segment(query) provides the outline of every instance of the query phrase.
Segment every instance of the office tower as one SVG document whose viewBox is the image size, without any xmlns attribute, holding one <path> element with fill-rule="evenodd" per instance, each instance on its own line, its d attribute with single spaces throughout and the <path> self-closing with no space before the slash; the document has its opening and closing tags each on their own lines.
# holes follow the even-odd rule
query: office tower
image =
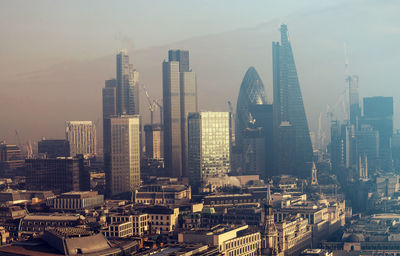
<svg viewBox="0 0 400 256">
<path fill-rule="evenodd" d="M 392 152 L 393 166 L 395 170 L 400 170 L 400 130 L 397 130 L 395 134 L 392 137 L 392 142 L 391 144 L 392 148 Z"/>
<path fill-rule="evenodd" d="M 175 61 L 179 62 L 179 66 L 180 72 L 188 72 L 190 71 L 189 58 L 189 51 L 185 50 L 169 50 L 168 55 L 168 60 L 171 61 Z"/>
<path fill-rule="evenodd" d="M 146 153 L 145 155 L 147 159 L 156 159 L 160 160 L 163 159 L 163 132 L 162 125 L 158 124 L 149 124 L 151 125 L 146 125 L 144 126 L 145 136 L 145 145 Z"/>
<path fill-rule="evenodd" d="M 189 55 L 188 51 L 178 50 L 169 50 L 169 61 L 163 61 L 163 88 L 164 134 L 164 153 L 165 165 L 172 177 L 187 177 L 188 147 L 187 136 L 188 138 L 187 127 L 187 117 L 189 112 L 197 112 L 197 92 L 196 75 L 189 67 Z"/>
<path fill-rule="evenodd" d="M 381 165 L 380 167 L 385 170 L 389 170 L 392 168 L 391 145 L 391 140 L 393 133 L 393 97 L 370 97 L 368 98 L 364 98 L 363 102 L 364 106 L 364 114 L 362 120 L 362 124 L 366 124 L 371 126 L 375 130 L 379 131 L 379 150 Z"/>
<path fill-rule="evenodd" d="M 362 162 L 365 162 L 367 159 L 369 169 L 374 170 L 378 169 L 379 165 L 380 140 L 380 136 L 379 132 L 373 129 L 372 126 L 363 124 L 357 132 L 356 130 L 356 149 L 357 155 L 358 165 L 360 165 L 360 158 L 362 158 Z"/>
<path fill-rule="evenodd" d="M 122 115 L 107 118 L 105 121 L 105 125 L 107 128 L 108 134 L 105 135 L 104 148 L 104 156 L 106 176 L 106 182 L 108 197 L 127 192 L 132 192 L 140 186 L 140 121 L 138 115 Z"/>
<path fill-rule="evenodd" d="M 277 174 L 289 174 L 296 175 L 297 167 L 294 157 L 296 153 L 296 148 L 292 146 L 296 139 L 296 132 L 295 127 L 291 125 L 291 123 L 285 121 L 280 124 L 277 130 L 277 135 L 279 138 L 279 144 L 275 146 L 278 153 L 276 157 L 276 168 L 275 172 L 278 170 Z"/>
<path fill-rule="evenodd" d="M 96 155 L 96 128 L 92 121 L 66 121 L 66 139 L 69 143 L 70 147 L 70 156 L 74 157 L 81 154 L 86 157 L 92 157 Z"/>
<path fill-rule="evenodd" d="M 117 115 L 117 94 L 116 90 L 117 86 L 117 80 L 115 79 L 105 80 L 105 88 L 102 89 L 102 94 L 103 102 L 102 100 L 103 106 L 103 119 L 108 117 L 110 116 Z"/>
<path fill-rule="evenodd" d="M 260 77 L 254 67 L 250 67 L 246 73 L 241 84 L 236 107 L 235 144 L 233 151 L 235 151 L 234 157 L 240 159 L 240 161 L 235 159 L 231 162 L 239 164 L 233 166 L 233 170 L 238 173 L 257 174 L 265 175 L 266 160 L 267 154 L 265 150 L 265 129 L 262 128 L 267 125 L 272 125 L 272 120 L 264 120 L 268 115 L 268 110 L 264 109 L 266 105 L 266 100 L 264 86 Z"/>
<path fill-rule="evenodd" d="M 57 140 L 49 139 L 51 140 L 43 139 L 42 140 L 38 142 L 38 153 L 40 154 L 44 154 L 47 158 L 68 157 L 70 156 L 70 149 L 69 142 L 66 140 Z"/>
<path fill-rule="evenodd" d="M 72 191 L 80 191 L 80 184 L 85 182 L 80 181 L 80 177 L 85 176 L 80 173 L 86 170 L 80 168 L 80 162 L 84 159 L 70 158 L 59 158 L 55 159 L 26 159 L 27 178 L 26 183 L 28 190 L 50 190 L 56 193 L 60 193 Z"/>
<path fill-rule="evenodd" d="M 331 124 L 331 141 L 329 146 L 329 150 L 331 155 L 332 168 L 335 173 L 339 168 L 344 166 L 345 164 L 345 150 L 344 141 L 341 135 L 341 128 L 340 124 L 337 120 L 333 120 Z"/>
<path fill-rule="evenodd" d="M 189 182 L 192 187 L 193 191 L 198 192 L 201 185 L 207 178 L 224 174 L 228 174 L 230 171 L 230 112 L 198 112 L 196 113 L 190 113 L 188 117 L 188 129 L 189 151 L 188 165 L 189 171 Z"/>
<path fill-rule="evenodd" d="M 294 162 L 295 160 L 297 171 L 297 176 L 303 176 L 308 175 L 311 167 L 312 158 L 313 154 L 309 130 L 298 78 L 294 59 L 290 41 L 288 39 L 287 26 L 283 24 L 280 29 L 281 33 L 281 43 L 277 42 L 273 42 L 273 81 L 274 101 L 275 129 L 279 129 L 281 122 L 289 122 L 295 131 L 296 140 L 288 146 L 295 147 Z M 284 138 L 277 138 L 277 144 Z M 286 151 L 291 149 L 282 149 Z M 282 152 L 278 152 L 280 155 Z"/>
<path fill-rule="evenodd" d="M 350 124 L 354 125 L 355 129 L 358 130 L 358 124 L 359 120 L 361 117 L 361 110 L 359 100 L 359 87 L 358 85 L 359 77 L 354 75 L 352 76 L 348 76 L 346 79 L 348 87 L 349 95 L 349 116 Z"/>
<path fill-rule="evenodd" d="M 139 114 L 139 79 L 139 75 L 137 71 L 133 69 L 133 66 L 129 62 L 129 57 L 125 48 L 117 54 L 116 59 L 116 71 L 117 77 L 116 82 L 117 114 L 128 114 L 130 115 Z"/>
<path fill-rule="evenodd" d="M 18 168 L 24 167 L 24 162 L 25 164 L 24 158 L 21 151 L 19 147 L 15 145 L 5 144 L 0 144 L 0 169 L 7 170 L 14 170 Z"/>
</svg>

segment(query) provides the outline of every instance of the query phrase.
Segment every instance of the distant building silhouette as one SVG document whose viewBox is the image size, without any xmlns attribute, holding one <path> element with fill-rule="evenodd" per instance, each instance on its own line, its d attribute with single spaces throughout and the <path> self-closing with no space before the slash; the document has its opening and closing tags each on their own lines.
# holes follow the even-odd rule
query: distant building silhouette
<svg viewBox="0 0 400 256">
<path fill-rule="evenodd" d="M 296 139 L 287 147 L 294 147 L 294 158 L 297 176 L 305 176 L 310 174 L 313 153 L 309 130 L 298 78 L 294 59 L 290 41 L 288 40 L 287 26 L 283 24 L 280 29 L 281 33 L 281 42 L 273 42 L 273 80 L 274 102 L 274 121 L 275 129 L 279 130 L 281 122 L 289 122 L 293 127 Z M 276 167 L 279 173 L 280 167 L 283 163 L 279 162 Z M 278 135 L 276 145 L 280 144 L 280 140 L 282 139 Z M 293 149 L 285 148 L 284 151 Z M 284 153 L 279 151 L 278 154 Z"/>
<path fill-rule="evenodd" d="M 362 124 L 366 124 L 371 126 L 375 130 L 379 132 L 379 154 L 381 165 L 380 167 L 386 170 L 390 170 L 392 167 L 391 144 L 391 140 L 393 135 L 393 97 L 368 97 L 363 99 L 364 109 L 363 107 L 364 113 L 362 120 Z"/>
<path fill-rule="evenodd" d="M 69 141 L 65 140 L 43 139 L 38 142 L 38 153 L 46 155 L 47 158 L 68 157 L 70 156 L 70 150 Z"/>
<path fill-rule="evenodd" d="M 164 144 L 163 137 L 163 130 L 162 125 L 158 124 L 150 124 L 144 126 L 145 136 L 145 147 L 146 151 L 145 156 L 148 159 L 155 159 L 160 160 L 164 158 L 164 156 L 163 149 L 164 151 L 163 142 Z"/>
</svg>

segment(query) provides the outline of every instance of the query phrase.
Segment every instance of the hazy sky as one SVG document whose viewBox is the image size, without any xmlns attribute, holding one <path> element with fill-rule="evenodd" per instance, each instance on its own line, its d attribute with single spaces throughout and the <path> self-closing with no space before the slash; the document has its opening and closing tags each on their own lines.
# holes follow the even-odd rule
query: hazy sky
<svg viewBox="0 0 400 256">
<path fill-rule="evenodd" d="M 279 39 L 278 27 L 282 22 L 288 25 L 310 127 L 315 131 L 319 113 L 325 114 L 326 103 L 333 106 L 344 89 L 344 42 L 350 49 L 350 71 L 360 76 L 360 96 L 382 95 L 394 96 L 396 111 L 400 93 L 398 73 L 400 57 L 400 0 L 282 0 L 278 1 L 262 0 L 241 1 L 231 0 L 178 0 L 108 1 L 95 0 L 75 1 L 35 1 L 1 0 L 0 6 L 0 137 L 14 142 L 14 130 L 18 130 L 23 140 L 45 136 L 63 138 L 64 120 L 97 120 L 101 113 L 101 90 L 105 79 L 115 76 L 115 54 L 119 48 L 128 48 L 133 63 L 140 73 L 141 81 L 145 83 L 155 98 L 161 98 L 161 62 L 166 57 L 168 48 L 187 48 L 191 55 L 191 64 L 198 76 L 200 108 L 210 110 L 227 110 L 226 99 L 235 102 L 241 81 L 248 66 L 255 66 L 264 81 L 269 99 L 272 85 L 271 58 L 271 42 Z M 148 114 L 143 96 L 141 100 L 142 112 Z M 395 112 L 395 125 L 399 118 Z"/>
</svg>

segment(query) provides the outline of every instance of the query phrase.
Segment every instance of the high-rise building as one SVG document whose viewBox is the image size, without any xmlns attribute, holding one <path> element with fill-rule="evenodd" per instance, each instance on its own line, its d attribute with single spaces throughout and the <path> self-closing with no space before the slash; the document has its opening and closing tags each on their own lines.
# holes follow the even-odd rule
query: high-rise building
<svg viewBox="0 0 400 256">
<path fill-rule="evenodd" d="M 113 78 L 114 79 L 106 80 L 105 83 L 105 88 L 102 89 L 103 107 L 103 118 L 106 118 L 110 116 L 117 115 L 117 94 L 116 90 L 117 86 L 117 80 Z"/>
<path fill-rule="evenodd" d="M 38 142 L 38 153 L 41 154 L 45 154 L 47 158 L 68 157 L 70 156 L 70 149 L 69 142 L 66 140 L 42 139 L 42 140 Z"/>
<path fill-rule="evenodd" d="M 189 171 L 189 182 L 194 192 L 199 192 L 198 190 L 201 185 L 207 178 L 223 174 L 225 175 L 230 172 L 230 112 L 198 112 L 196 113 L 190 113 L 188 117 L 188 127 L 189 151 L 188 165 Z"/>
<path fill-rule="evenodd" d="M 281 43 L 277 42 L 273 42 L 273 80 L 274 102 L 274 121 L 275 129 L 279 129 L 281 122 L 288 122 L 294 127 L 296 139 L 289 147 L 295 147 L 294 160 L 296 164 L 297 172 L 297 176 L 307 176 L 310 172 L 313 153 L 309 130 L 298 78 L 294 59 L 291 44 L 288 38 L 287 27 L 284 23 L 280 28 L 281 34 Z M 277 137 L 277 145 L 281 138 Z M 280 155 L 282 152 L 278 152 Z"/>
<path fill-rule="evenodd" d="M 70 156 L 74 157 L 77 155 L 82 155 L 86 157 L 91 157 L 96 155 L 96 129 L 95 124 L 91 121 L 66 121 L 66 139 L 69 143 L 70 147 Z"/>
<path fill-rule="evenodd" d="M 144 126 L 145 136 L 145 147 L 146 153 L 145 155 L 147 159 L 156 159 L 158 160 L 163 159 L 163 149 L 164 151 L 163 144 L 163 132 L 162 125 L 158 124 L 150 124 Z"/>
<path fill-rule="evenodd" d="M 241 84 L 236 107 L 235 143 L 234 150 L 235 152 L 234 157 L 240 159 L 240 162 L 234 159 L 231 163 L 238 163 L 238 165 L 231 166 L 236 173 L 259 174 L 265 177 L 266 171 L 266 165 L 268 160 L 272 155 L 271 151 L 267 152 L 266 147 L 266 143 L 273 144 L 266 141 L 267 137 L 272 139 L 272 129 L 268 129 L 272 122 L 272 106 L 266 104 L 265 90 L 262 81 L 254 67 L 250 67 L 246 73 Z"/>
<path fill-rule="evenodd" d="M 105 134 L 104 149 L 104 156 L 106 176 L 106 182 L 108 197 L 127 192 L 132 192 L 140 186 L 140 121 L 138 115 L 122 115 L 120 116 L 110 117 L 105 120 L 108 134 Z"/>
<path fill-rule="evenodd" d="M 117 54 L 116 59 L 116 72 L 117 76 L 116 81 L 116 96 L 117 114 L 126 114 L 130 115 L 139 114 L 139 78 L 139 74 L 133 67 L 129 62 L 129 57 L 125 48 Z"/>
<path fill-rule="evenodd" d="M 379 150 L 381 166 L 379 166 L 385 170 L 392 169 L 391 144 L 391 139 L 393 135 L 393 97 L 369 97 L 363 99 L 364 109 L 364 114 L 362 120 L 362 124 L 366 124 L 371 126 L 375 130 L 379 132 Z"/>
<path fill-rule="evenodd" d="M 0 169 L 7 170 L 12 170 L 23 167 L 24 165 L 24 158 L 21 151 L 19 147 L 15 145 L 5 144 L 0 144 Z"/>
<path fill-rule="evenodd" d="M 81 174 L 86 171 L 82 166 L 84 164 L 80 163 L 84 159 L 72 158 L 60 158 L 54 159 L 26 159 L 27 178 L 26 183 L 28 190 L 39 190 L 43 191 L 50 190 L 56 193 L 60 193 L 72 191 L 80 191 L 80 184 L 86 183 L 80 178 L 85 177 L 89 180 L 89 176 Z"/>
<path fill-rule="evenodd" d="M 375 130 L 369 125 L 361 125 L 360 129 L 355 133 L 356 143 L 356 148 L 358 165 L 359 169 L 361 168 L 360 163 L 367 161 L 368 165 L 368 169 L 372 170 L 376 170 L 379 166 L 379 154 L 380 150 L 379 148 L 379 144 L 380 139 L 379 132 Z M 361 162 L 360 160 L 361 157 Z"/>
<path fill-rule="evenodd" d="M 172 177 L 187 177 L 188 146 L 187 139 L 188 135 L 187 130 L 187 117 L 189 112 L 197 112 L 197 90 L 196 75 L 189 67 L 189 55 L 188 51 L 178 50 L 169 50 L 169 60 L 163 62 L 163 89 L 164 133 L 164 151 L 165 165 Z"/>
<path fill-rule="evenodd" d="M 359 77 L 354 75 L 352 76 L 348 76 L 346 80 L 348 85 L 349 97 L 349 116 L 350 124 L 354 125 L 355 129 L 358 130 L 358 124 L 359 120 L 361 117 L 361 111 L 359 99 L 359 87 L 358 85 Z"/>
<path fill-rule="evenodd" d="M 169 50 L 168 55 L 168 60 L 171 61 L 175 61 L 179 62 L 179 66 L 180 72 L 188 72 L 190 71 L 189 58 L 189 51 L 185 50 L 181 50 L 177 49 L 179 50 Z"/>
</svg>

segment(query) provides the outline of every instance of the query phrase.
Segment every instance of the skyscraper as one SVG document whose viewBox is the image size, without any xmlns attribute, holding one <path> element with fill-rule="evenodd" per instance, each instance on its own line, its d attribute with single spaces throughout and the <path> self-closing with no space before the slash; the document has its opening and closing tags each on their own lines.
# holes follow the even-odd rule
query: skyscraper
<svg viewBox="0 0 400 256">
<path fill-rule="evenodd" d="M 381 164 L 381 168 L 387 170 L 392 167 L 391 146 L 391 139 L 393 135 L 393 97 L 369 97 L 363 99 L 364 109 L 364 114 L 362 120 L 362 124 L 366 124 L 371 126 L 375 130 L 379 132 L 379 152 Z"/>
<path fill-rule="evenodd" d="M 139 79 L 139 75 L 137 71 L 133 69 L 133 66 L 129 62 L 129 57 L 125 48 L 117 54 L 116 59 L 116 72 L 117 76 L 116 83 L 116 96 L 117 114 L 128 114 L 130 115 L 139 114 L 139 87 L 138 83 Z"/>
<path fill-rule="evenodd" d="M 176 177 L 187 177 L 187 159 L 188 155 L 187 132 L 187 115 L 191 112 L 197 112 L 197 90 L 196 75 L 189 67 L 189 55 L 188 51 L 178 50 L 169 50 L 169 60 L 163 62 L 163 89 L 164 133 L 164 152 L 165 166 L 169 171 L 171 176 Z"/>
<path fill-rule="evenodd" d="M 47 158 L 68 157 L 70 156 L 70 146 L 68 141 L 66 140 L 52 140 L 42 139 L 42 140 L 38 142 L 38 153 L 41 154 L 45 154 Z"/>
<path fill-rule="evenodd" d="M 254 174 L 258 174 L 262 177 L 272 174 L 273 158 L 273 110 L 272 105 L 267 104 L 265 93 L 264 86 L 256 70 L 251 66 L 247 71 L 243 79 L 238 96 L 236 116 L 235 135 L 236 136 L 234 149 L 236 154 L 231 156 L 240 159 L 240 161 L 234 160 L 235 166 L 232 166 L 233 170 L 240 173 Z"/>
<path fill-rule="evenodd" d="M 150 124 L 144 126 L 145 136 L 145 145 L 146 153 L 145 155 L 147 159 L 155 159 L 160 160 L 164 158 L 163 149 L 164 151 L 163 144 L 163 132 L 162 125 L 158 124 Z"/>
<path fill-rule="evenodd" d="M 196 113 L 190 113 L 188 117 L 188 134 L 189 144 L 188 156 L 189 182 L 195 192 L 199 192 L 198 190 L 201 185 L 207 178 L 223 174 L 228 174 L 230 171 L 230 112 L 198 112 Z"/>
<path fill-rule="evenodd" d="M 273 80 L 274 102 L 274 116 L 275 129 L 278 130 L 282 122 L 288 122 L 294 129 L 296 139 L 295 142 L 287 146 L 295 147 L 295 153 L 294 160 L 296 164 L 297 172 L 298 176 L 304 176 L 310 173 L 312 158 L 313 154 L 312 147 L 308 125 L 298 78 L 294 59 L 290 41 L 288 39 L 287 26 L 283 24 L 280 29 L 281 33 L 281 43 L 277 42 L 273 42 Z M 276 144 L 279 144 L 280 139 L 278 136 Z M 279 173 L 279 163 L 277 167 Z"/>
<path fill-rule="evenodd" d="M 361 117 L 361 110 L 359 100 L 359 87 L 358 85 L 359 77 L 354 75 L 352 76 L 348 76 L 346 80 L 348 85 L 349 97 L 349 114 L 350 124 L 354 125 L 356 130 L 358 130 L 358 124 L 359 120 Z"/>
<path fill-rule="evenodd" d="M 127 192 L 131 192 L 138 188 L 140 184 L 140 121 L 138 115 L 121 115 L 107 118 L 105 125 L 109 134 L 105 134 L 105 146 L 104 150 L 106 178 L 107 194 L 111 196 Z"/>
<path fill-rule="evenodd" d="M 96 156 L 96 128 L 92 121 L 66 121 L 66 139 L 69 143 L 70 147 L 70 156 L 74 157 L 79 154 L 89 157 Z"/>
<path fill-rule="evenodd" d="M 117 80 L 113 78 L 114 79 L 106 80 L 105 83 L 105 88 L 102 89 L 103 107 L 103 118 L 106 118 L 117 114 L 117 95 L 116 91 L 117 85 Z"/>
</svg>

